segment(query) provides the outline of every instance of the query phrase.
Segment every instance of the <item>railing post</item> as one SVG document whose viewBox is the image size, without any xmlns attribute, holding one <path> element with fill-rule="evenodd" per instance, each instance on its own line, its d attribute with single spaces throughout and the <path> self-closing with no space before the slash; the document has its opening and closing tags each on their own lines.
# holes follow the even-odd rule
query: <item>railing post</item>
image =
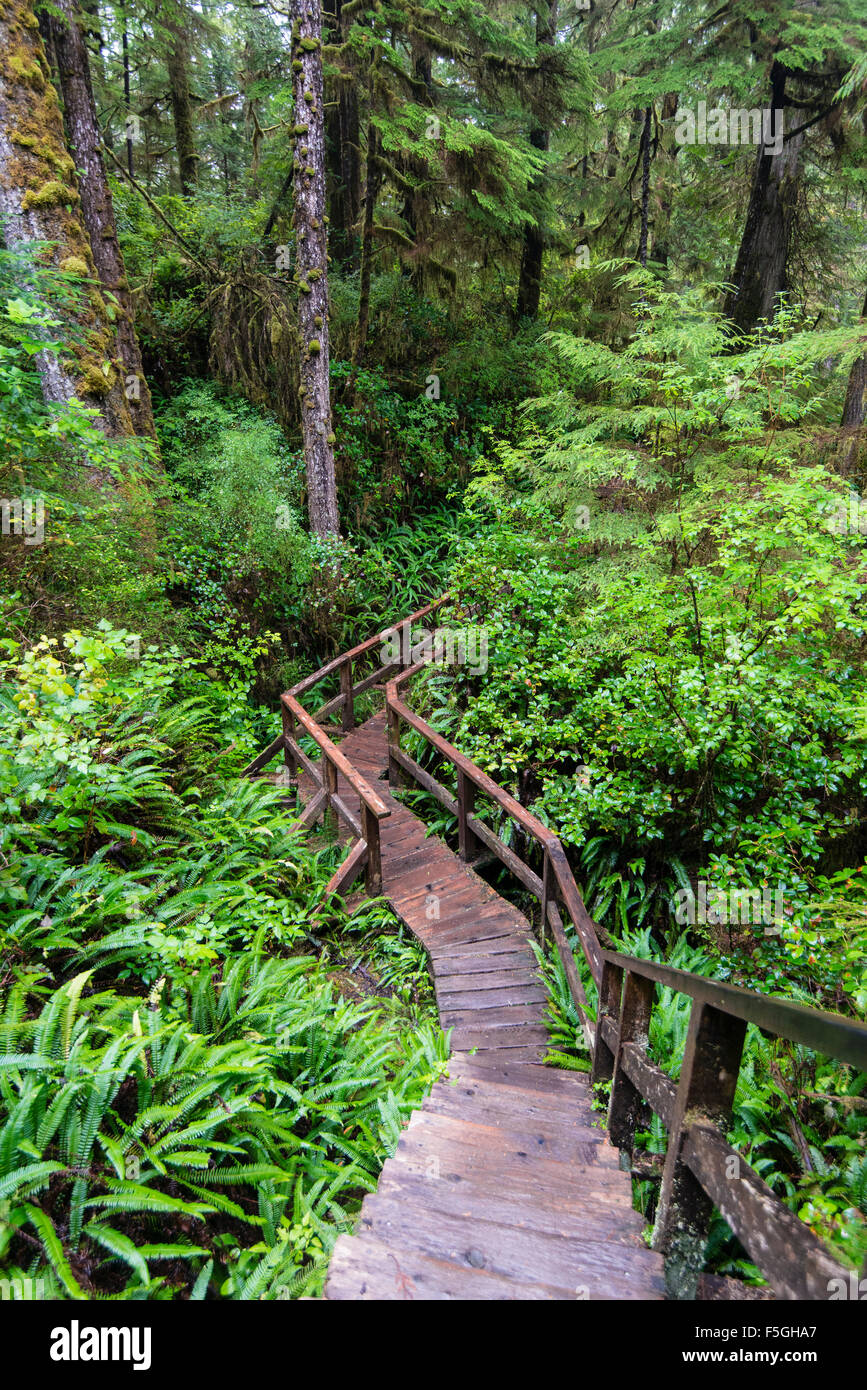
<svg viewBox="0 0 867 1390">
<path fill-rule="evenodd" d="M 458 813 L 459 855 L 464 861 L 470 862 L 480 854 L 481 846 L 468 824 L 468 818 L 473 812 L 475 805 L 476 789 L 475 785 L 466 773 L 458 769 Z"/>
<path fill-rule="evenodd" d="M 648 1108 L 646 1102 L 626 1074 L 623 1065 L 623 1050 L 626 1044 L 635 1044 L 646 1053 L 655 991 L 655 982 L 633 972 L 626 971 L 617 1048 L 608 1118 L 608 1128 L 612 1142 L 629 1156 L 630 1168 L 636 1128 L 647 1120 Z"/>
<path fill-rule="evenodd" d="M 612 1079 L 614 1068 L 615 1054 L 603 1037 L 603 1019 L 610 1019 L 619 1030 L 623 972 L 621 967 L 605 959 L 599 993 L 594 1054 L 590 1082 L 595 1083 Z"/>
<path fill-rule="evenodd" d="M 406 785 L 408 780 L 399 765 L 395 756 L 395 751 L 400 749 L 400 717 L 398 712 L 387 704 L 388 746 L 388 778 L 389 786 L 395 788 Z"/>
<path fill-rule="evenodd" d="M 333 804 L 333 796 L 337 793 L 338 781 L 338 774 L 336 766 L 332 763 L 328 754 L 323 748 L 322 757 L 323 779 L 323 789 L 326 795 L 327 810 L 325 820 L 328 829 L 337 832 L 339 828 L 339 820 L 336 809 Z"/>
<path fill-rule="evenodd" d="M 368 852 L 366 868 L 366 891 L 373 897 L 380 896 L 382 892 L 382 875 L 379 819 L 371 810 L 362 802 L 361 813 L 363 835 L 367 844 Z"/>
<path fill-rule="evenodd" d="M 541 941 L 544 946 L 547 924 L 547 918 L 550 893 L 551 868 L 546 845 L 543 854 L 542 890 L 541 899 Z"/>
<path fill-rule="evenodd" d="M 353 678 L 352 661 L 350 657 L 341 665 L 339 673 L 341 694 L 344 698 L 341 714 L 342 731 L 346 732 L 352 730 L 355 726 L 353 686 Z"/>
<path fill-rule="evenodd" d="M 746 1022 L 695 999 L 692 1010 L 671 1126 L 653 1237 L 653 1248 L 663 1252 L 667 1293 L 671 1298 L 690 1300 L 695 1298 L 703 1261 L 713 1203 L 681 1157 L 682 1145 L 691 1122 L 713 1123 L 724 1132 L 730 1118 L 746 1030 Z"/>
<path fill-rule="evenodd" d="M 294 754 L 288 744 L 284 742 L 284 783 L 287 787 L 288 797 L 296 805 L 298 792 L 297 779 L 298 765 Z M 281 701 L 281 712 L 284 740 L 290 738 L 294 740 L 296 727 L 294 713 Z"/>
</svg>

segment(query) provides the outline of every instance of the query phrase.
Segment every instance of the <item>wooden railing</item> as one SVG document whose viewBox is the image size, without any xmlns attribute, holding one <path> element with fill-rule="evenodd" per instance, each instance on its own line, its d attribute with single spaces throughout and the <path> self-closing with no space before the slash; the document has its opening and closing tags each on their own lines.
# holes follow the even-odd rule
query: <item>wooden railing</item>
<svg viewBox="0 0 867 1390">
<path fill-rule="evenodd" d="M 366 890 L 375 897 L 383 891 L 379 822 L 390 814 L 382 799 L 363 777 L 355 770 L 318 722 L 340 711 L 342 732 L 355 728 L 355 699 L 359 694 L 383 682 L 402 666 L 400 661 L 377 666 L 355 682 L 355 668 L 389 638 L 415 623 L 420 623 L 445 602 L 445 595 L 317 669 L 281 696 L 282 733 L 246 767 L 242 776 L 256 776 L 282 752 L 285 765 L 284 785 L 296 796 L 299 767 L 306 772 L 318 789 L 299 817 L 300 828 L 312 826 L 322 814 L 341 818 L 356 837 L 356 843 L 327 886 L 327 893 L 340 893 L 350 886 L 364 868 Z M 336 674 L 341 691 L 310 715 L 301 704 L 300 697 Z M 341 774 L 359 799 L 360 817 L 355 814 L 338 791 L 338 780 Z M 306 754 L 299 741 L 302 731 L 316 743 L 320 757 L 319 765 Z"/>
<path fill-rule="evenodd" d="M 341 892 L 366 863 L 368 892 L 381 892 L 379 821 L 389 811 L 315 721 L 340 711 L 343 730 L 354 727 L 354 696 L 385 682 L 390 785 L 414 782 L 457 818 L 459 854 L 471 865 L 487 850 L 539 901 L 542 936 L 549 926 L 592 1059 L 592 1080 L 611 1083 L 607 1129 L 630 1169 L 637 1130 L 646 1128 L 651 1110 L 660 1117 L 669 1135 L 652 1244 L 665 1255 L 667 1287 L 672 1298 L 695 1298 L 712 1211 L 717 1208 L 779 1297 L 786 1299 L 828 1299 L 831 1287 L 849 1289 L 849 1272 L 778 1198 L 726 1139 L 748 1023 L 756 1025 L 765 1035 L 799 1044 L 867 1072 L 867 1026 L 831 1013 L 732 986 L 618 952 L 587 910 L 558 837 L 412 710 L 401 697 L 401 688 L 427 664 L 423 660 L 401 671 L 402 661 L 382 665 L 353 685 L 354 665 L 393 633 L 427 617 L 444 602 L 447 595 L 324 666 L 282 697 L 283 732 L 246 770 L 252 776 L 283 750 L 291 779 L 301 765 L 319 788 L 301 816 L 310 825 L 324 809 L 334 809 L 360 838 L 328 887 Z M 676 1083 L 648 1055 L 649 1030 L 658 984 L 691 998 L 690 1024 Z M 403 726 L 413 729 L 455 773 L 455 790 L 450 790 L 400 746 Z M 476 814 L 476 797 L 485 796 L 521 833 L 528 850 L 523 858 Z M 567 935 L 564 915 L 573 927 L 599 996 L 595 1022 Z M 298 697 L 337 672 L 341 691 L 309 716 Z M 340 772 L 359 796 L 361 821 L 335 792 Z M 300 748 L 298 726 L 313 738 L 321 753 L 321 770 Z"/>
<path fill-rule="evenodd" d="M 647 1128 L 650 1110 L 660 1116 L 669 1135 L 654 1228 L 653 1247 L 663 1252 L 669 1296 L 695 1298 L 713 1209 L 717 1208 L 778 1296 L 787 1299 L 827 1299 L 832 1289 L 850 1288 L 849 1273 L 805 1224 L 786 1207 L 727 1140 L 748 1022 L 757 1025 L 765 1035 L 801 1044 L 867 1072 L 867 1027 L 838 1015 L 728 985 L 618 952 L 587 911 L 558 837 L 407 706 L 400 696 L 401 687 L 424 667 L 422 661 L 388 682 L 386 693 L 389 742 L 389 779 L 393 786 L 410 779 L 457 817 L 459 852 L 471 864 L 484 846 L 539 900 L 542 933 L 549 925 L 592 1056 L 592 1081 L 611 1082 L 608 1133 L 630 1169 L 637 1130 Z M 690 1022 L 677 1083 L 648 1056 L 648 1038 L 658 984 L 692 998 Z M 474 813 L 477 793 L 486 796 L 542 858 L 540 874 Z M 456 789 L 452 792 L 401 748 L 401 727 L 412 728 L 456 773 Z M 598 992 L 597 1027 L 592 1026 L 587 999 L 564 926 L 561 908 L 571 922 Z"/>
</svg>

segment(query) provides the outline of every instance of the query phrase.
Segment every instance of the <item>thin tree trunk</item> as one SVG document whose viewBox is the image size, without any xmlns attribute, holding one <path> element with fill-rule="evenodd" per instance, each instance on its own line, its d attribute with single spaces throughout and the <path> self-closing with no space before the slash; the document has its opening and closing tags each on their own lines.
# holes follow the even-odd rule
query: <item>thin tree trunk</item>
<svg viewBox="0 0 867 1390">
<path fill-rule="evenodd" d="M 122 42 L 123 64 L 124 103 L 126 114 L 126 143 L 127 167 L 130 178 L 134 178 L 134 162 L 132 129 L 132 120 L 128 36 L 125 12 L 122 19 L 123 25 Z"/>
<path fill-rule="evenodd" d="M 364 205 L 364 217 L 362 234 L 360 284 L 358 319 L 353 347 L 353 375 L 351 385 L 354 384 L 355 369 L 363 357 L 368 333 L 370 293 L 373 253 L 374 212 L 381 180 L 381 171 L 378 159 L 378 137 L 376 128 L 369 115 L 367 135 L 366 182 Z"/>
<path fill-rule="evenodd" d="M 321 13 L 319 0 L 291 0 L 295 137 L 294 218 L 296 231 L 302 428 L 311 530 L 320 535 L 337 535 L 339 527 L 329 386 L 330 355 L 328 305 L 324 98 L 321 44 Z"/>
<path fill-rule="evenodd" d="M 642 173 L 641 194 L 641 221 L 638 254 L 639 264 L 645 269 L 647 261 L 649 214 L 650 172 L 650 154 L 652 119 L 652 108 L 645 108 L 641 140 Z"/>
<path fill-rule="evenodd" d="M 674 192 L 675 166 L 678 148 L 674 139 L 673 126 L 678 107 L 679 99 L 677 93 L 666 93 L 663 100 L 658 141 L 655 162 L 658 172 L 655 182 L 654 198 L 655 208 L 650 258 L 656 264 L 667 266 L 670 252 L 670 229 Z"/>
<path fill-rule="evenodd" d="M 72 0 L 54 0 L 63 18 L 53 17 L 51 22 L 70 148 L 78 170 L 82 217 L 88 234 L 96 270 L 102 290 L 110 295 L 119 311 L 116 321 L 117 350 L 124 370 L 125 391 L 136 434 L 155 437 L 152 404 L 134 324 L 134 310 L 119 243 L 111 194 L 102 157 L 87 52 L 83 34 L 76 20 Z"/>
<path fill-rule="evenodd" d="M 170 98 L 175 132 L 180 188 L 183 196 L 188 198 L 196 189 L 198 165 L 194 139 L 193 112 L 189 80 L 189 47 L 183 11 L 179 9 L 176 17 L 169 24 L 170 38 L 166 59 L 170 88 Z"/>
<path fill-rule="evenodd" d="M 525 228 L 515 312 L 518 320 L 537 317 L 540 302 L 542 270 L 546 236 L 542 220 L 541 207 L 544 184 L 544 178 L 534 180 L 532 188 L 537 204 L 537 220 Z M 547 4 L 536 10 L 536 46 L 551 45 L 555 42 L 557 6 L 556 0 L 548 0 Z M 530 144 L 541 152 L 547 152 L 550 144 L 549 130 L 540 127 L 530 130 Z"/>
<path fill-rule="evenodd" d="M 346 270 L 357 270 L 359 255 L 359 223 L 361 215 L 361 166 L 359 110 L 357 88 L 354 81 L 339 77 L 333 80 L 336 99 L 328 101 L 326 113 L 327 146 L 329 161 L 328 171 L 330 186 L 329 207 L 332 253 Z M 327 0 L 323 5 L 323 21 L 326 31 L 325 42 L 336 45 L 344 40 L 348 24 L 342 13 L 343 0 Z"/>
<path fill-rule="evenodd" d="M 771 154 L 761 144 L 757 151 L 750 198 L 743 235 L 731 281 L 734 289 L 725 298 L 724 313 L 742 333 L 753 331 L 761 319 L 772 320 L 779 295 L 788 289 L 787 270 L 793 223 L 798 200 L 800 152 L 804 136 L 800 133 L 784 141 L 781 154 Z M 771 75 L 771 110 L 784 110 L 786 72 L 775 62 Z"/>
<path fill-rule="evenodd" d="M 4 237 L 9 249 L 34 240 L 53 244 L 39 259 L 86 280 L 98 280 L 90 243 L 82 221 L 73 161 L 66 148 L 63 121 L 32 6 L 25 0 L 8 0 L 0 13 L 0 54 L 15 56 L 0 58 L 0 222 L 5 218 Z M 116 355 L 116 336 L 103 296 L 94 288 L 74 314 L 68 314 L 69 349 L 66 359 L 46 350 L 35 357 L 45 401 L 47 405 L 66 404 L 73 396 L 99 411 L 98 425 L 111 437 L 132 436 L 134 431 L 121 365 Z"/>
<path fill-rule="evenodd" d="M 843 472 L 852 472 L 856 466 L 863 437 L 863 429 L 867 415 L 867 351 L 853 361 L 848 382 L 841 422 L 841 427 L 851 439 L 847 439 L 845 448 Z M 862 324 L 867 320 L 867 295 L 861 313 Z"/>
</svg>

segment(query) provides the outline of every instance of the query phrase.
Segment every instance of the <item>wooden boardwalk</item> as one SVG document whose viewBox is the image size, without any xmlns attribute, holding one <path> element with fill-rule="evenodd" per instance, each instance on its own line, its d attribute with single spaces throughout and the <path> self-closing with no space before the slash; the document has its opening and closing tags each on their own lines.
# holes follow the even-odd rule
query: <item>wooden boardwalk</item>
<svg viewBox="0 0 867 1390">
<path fill-rule="evenodd" d="M 441 1025 L 452 1030 L 449 1075 L 436 1084 L 403 1133 L 395 1157 L 386 1162 L 375 1194 L 365 1197 L 355 1234 L 337 1239 L 325 1292 L 327 1299 L 658 1299 L 663 1297 L 662 1257 L 648 1250 L 642 1238 L 643 1218 L 632 1209 L 631 1182 L 592 1107 L 587 1077 L 542 1067 L 547 1038 L 543 1015 L 546 993 L 537 975 L 528 920 L 487 885 L 440 840 L 426 835 L 424 824 L 389 793 L 382 779 L 388 766 L 384 713 L 345 736 L 339 747 L 359 774 L 377 789 L 391 812 L 381 823 L 383 892 L 400 918 L 423 944 L 431 961 Z M 342 777 L 337 790 L 350 806 L 359 804 Z M 301 796 L 314 792 L 313 783 L 301 777 Z"/>
</svg>

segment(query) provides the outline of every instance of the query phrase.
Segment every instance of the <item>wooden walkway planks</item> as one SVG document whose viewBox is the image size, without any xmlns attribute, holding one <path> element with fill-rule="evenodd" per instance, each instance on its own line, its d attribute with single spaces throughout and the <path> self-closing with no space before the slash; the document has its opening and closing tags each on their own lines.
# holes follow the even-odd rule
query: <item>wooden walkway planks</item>
<svg viewBox="0 0 867 1390">
<path fill-rule="evenodd" d="M 387 768 L 385 716 L 381 713 L 345 737 L 339 746 L 354 768 L 376 788 L 392 814 L 381 822 L 383 894 L 429 954 L 442 1026 L 452 1029 L 449 1075 L 437 1083 L 404 1130 L 395 1156 L 385 1164 L 376 1193 L 365 1198 L 355 1234 L 338 1238 L 329 1269 L 326 1299 L 658 1299 L 663 1297 L 662 1260 L 642 1242 L 643 1219 L 632 1209 L 630 1180 L 598 1121 L 586 1076 L 545 1069 L 540 1063 L 548 1042 L 543 1020 L 546 992 L 538 980 L 529 921 L 487 885 L 439 839 L 426 835 L 424 824 L 388 792 L 381 779 Z M 358 800 L 341 777 L 337 791 L 354 810 Z M 313 786 L 302 778 L 301 795 L 312 796 Z"/>
</svg>

